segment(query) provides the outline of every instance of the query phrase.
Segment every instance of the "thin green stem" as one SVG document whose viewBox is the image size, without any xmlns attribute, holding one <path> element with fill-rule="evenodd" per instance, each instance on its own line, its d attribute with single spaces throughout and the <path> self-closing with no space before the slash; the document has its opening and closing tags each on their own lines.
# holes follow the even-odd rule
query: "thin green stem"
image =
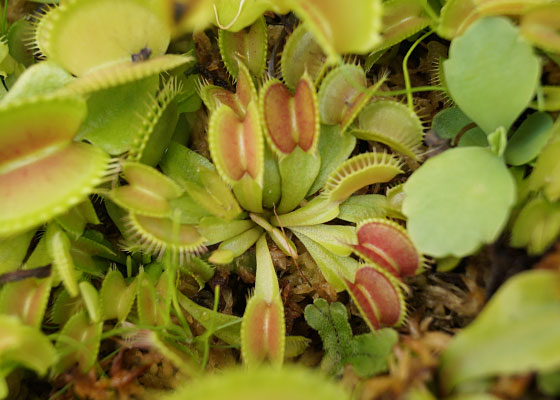
<svg viewBox="0 0 560 400">
<path fill-rule="evenodd" d="M 211 337 L 215 331 L 215 323 L 218 307 L 219 302 L 220 286 L 216 284 L 215 289 L 215 295 L 213 309 L 213 317 L 210 323 L 209 329 L 203 334 L 208 336 L 206 336 L 204 345 L 203 358 L 201 364 L 202 369 L 205 369 L 208 362 L 209 356 L 210 344 L 209 342 Z"/>
<path fill-rule="evenodd" d="M 408 60 L 413 51 L 418 45 L 418 44 L 428 36 L 432 34 L 432 30 L 430 30 L 424 34 L 417 39 L 414 43 L 409 49 L 404 58 L 402 65 L 406 91 L 407 99 L 407 104 L 410 110 L 414 113 L 413 105 L 413 101 L 411 85 L 409 73 L 407 67 Z"/>
</svg>

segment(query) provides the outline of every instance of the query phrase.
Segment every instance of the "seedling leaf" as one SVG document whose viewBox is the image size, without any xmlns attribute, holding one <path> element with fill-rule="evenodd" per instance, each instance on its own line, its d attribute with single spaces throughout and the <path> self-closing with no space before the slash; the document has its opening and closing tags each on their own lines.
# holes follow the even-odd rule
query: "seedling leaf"
<svg viewBox="0 0 560 400">
<path fill-rule="evenodd" d="M 441 154 L 430 159 L 415 172 L 404 185 L 406 196 L 403 205 L 403 212 L 408 218 L 408 231 L 413 241 L 421 252 L 437 257 L 452 256 L 461 257 L 474 253 L 482 244 L 494 242 L 505 225 L 516 195 L 515 183 L 502 160 L 488 149 L 476 147 L 466 147 L 448 150 Z"/>
<path fill-rule="evenodd" d="M 444 64 L 445 79 L 452 98 L 461 109 L 488 134 L 502 126 L 507 130 L 526 107 L 534 94 L 540 73 L 540 64 L 530 45 L 521 38 L 518 30 L 509 20 L 499 17 L 479 19 L 469 27 L 462 36 L 454 39 L 450 47 L 450 57 Z"/>
</svg>

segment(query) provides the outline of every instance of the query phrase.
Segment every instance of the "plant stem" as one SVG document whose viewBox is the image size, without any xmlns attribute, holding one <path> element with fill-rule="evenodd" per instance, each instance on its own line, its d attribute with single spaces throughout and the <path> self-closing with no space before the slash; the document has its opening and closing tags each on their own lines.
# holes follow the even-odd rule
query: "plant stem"
<svg viewBox="0 0 560 400">
<path fill-rule="evenodd" d="M 413 113 L 413 103 L 412 92 L 409 73 L 407 67 L 408 60 L 413 51 L 417 46 L 420 42 L 428 36 L 432 34 L 432 30 L 430 30 L 424 34 L 417 39 L 414 43 L 409 49 L 404 58 L 402 65 L 406 91 L 407 97 L 407 103 L 409 108 Z"/>
</svg>

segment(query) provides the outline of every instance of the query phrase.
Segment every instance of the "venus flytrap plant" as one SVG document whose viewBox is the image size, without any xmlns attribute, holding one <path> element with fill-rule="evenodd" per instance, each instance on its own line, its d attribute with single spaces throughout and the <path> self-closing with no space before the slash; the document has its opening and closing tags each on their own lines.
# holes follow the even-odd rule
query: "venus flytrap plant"
<svg viewBox="0 0 560 400">
<path fill-rule="evenodd" d="M 389 146 L 398 152 L 416 160 L 422 159 L 423 148 L 422 143 L 424 135 L 422 123 L 416 114 L 412 112 L 403 104 L 392 101 L 377 101 L 369 104 L 361 111 L 358 117 L 358 128 L 351 131 L 352 134 L 361 139 L 372 141 L 380 142 Z"/>
<path fill-rule="evenodd" d="M 231 185 L 240 204 L 249 211 L 262 212 L 262 191 L 264 167 L 264 145 L 256 102 L 252 101 L 248 105 L 247 112 L 241 121 L 232 109 L 224 105 L 220 107 L 212 114 L 209 124 L 209 145 L 212 156 L 218 170 L 225 181 Z"/>
<path fill-rule="evenodd" d="M 246 114 L 249 103 L 253 100 L 257 99 L 257 92 L 250 72 L 243 62 L 237 56 L 236 60 L 238 67 L 237 82 L 235 94 L 225 89 L 218 86 L 201 83 L 199 90 L 200 96 L 209 110 L 214 111 L 222 104 L 227 106 L 233 110 L 241 119 Z"/>
<path fill-rule="evenodd" d="M 321 161 L 316 149 L 319 138 L 319 120 L 317 102 L 314 86 L 308 76 L 304 75 L 298 82 L 294 95 L 280 82 L 276 80 L 270 80 L 262 87 L 260 95 L 260 109 L 263 128 L 270 147 L 279 159 L 278 163 L 281 182 L 281 197 L 277 212 L 282 213 L 292 211 L 306 196 L 316 178 L 320 168 Z M 290 121 L 289 125 L 285 121 Z"/>
<path fill-rule="evenodd" d="M 344 133 L 373 95 L 385 81 L 386 76 L 381 78 L 371 87 L 367 88 L 366 75 L 361 66 L 352 64 L 342 64 L 329 72 L 322 81 L 318 96 L 320 118 L 322 123 L 330 125 L 340 125 L 340 132 Z"/>
<path fill-rule="evenodd" d="M 0 205 L 11 213 L 4 213 L 0 218 L 0 236 L 6 236 L 15 234 L 46 222 L 51 218 L 65 212 L 71 207 L 81 202 L 101 182 L 110 161 L 108 156 L 101 150 L 85 143 L 72 142 L 73 138 L 86 113 L 85 104 L 81 99 L 74 97 L 37 97 L 27 100 L 16 101 L 4 105 L 0 110 L 0 124 L 3 124 L 2 133 L 3 151 L 0 165 L 2 188 L 0 194 Z M 49 176 L 48 180 L 39 178 Z"/>
<path fill-rule="evenodd" d="M 256 248 L 257 268 L 254 295 L 248 300 L 241 327 L 241 349 L 244 362 L 249 367 L 254 367 L 264 361 L 269 361 L 272 365 L 281 366 L 284 359 L 285 335 L 284 310 L 281 299 L 276 274 L 266 241 L 266 236 L 262 235 L 257 242 Z"/>
</svg>

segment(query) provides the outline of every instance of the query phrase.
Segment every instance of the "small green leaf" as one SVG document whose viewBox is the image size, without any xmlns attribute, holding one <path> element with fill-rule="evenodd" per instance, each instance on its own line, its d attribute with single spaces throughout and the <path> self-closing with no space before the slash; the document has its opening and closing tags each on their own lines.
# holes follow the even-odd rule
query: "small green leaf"
<svg viewBox="0 0 560 400">
<path fill-rule="evenodd" d="M 319 332 L 325 353 L 321 366 L 332 374 L 340 374 L 345 364 L 352 364 L 357 374 L 362 377 L 372 376 L 388 370 L 387 359 L 398 339 L 398 334 L 392 329 L 383 329 L 373 333 L 364 334 L 353 337 L 346 309 L 343 304 L 337 302 L 329 304 L 323 299 L 316 299 L 312 305 L 308 305 L 305 309 L 305 318 L 308 324 Z"/>
<path fill-rule="evenodd" d="M 503 127 L 499 127 L 493 132 L 489 134 L 487 138 L 490 148 L 497 156 L 502 157 L 505 151 L 507 144 L 507 135 L 505 130 Z"/>
<path fill-rule="evenodd" d="M 531 46 L 520 37 L 518 29 L 507 19 L 502 17 L 482 18 L 473 24 L 459 37 L 454 39 L 450 47 L 450 57 L 444 64 L 445 79 L 451 96 L 460 108 L 488 134 L 502 126 L 507 130 L 527 106 L 534 94 L 540 73 L 540 63 Z"/>
<path fill-rule="evenodd" d="M 439 137 L 446 139 L 453 139 L 468 125 L 473 123 L 472 120 L 463 113 L 460 108 L 454 106 L 440 111 L 434 118 L 432 122 L 432 129 L 436 132 Z"/>
<path fill-rule="evenodd" d="M 502 160 L 488 149 L 476 147 L 465 147 L 452 149 L 430 159 L 412 174 L 404 186 L 406 197 L 403 204 L 403 212 L 408 218 L 408 231 L 413 241 L 421 252 L 437 257 L 453 255 L 459 257 L 471 254 L 483 244 L 493 242 L 498 236 L 505 225 L 516 196 L 515 183 Z"/>
<path fill-rule="evenodd" d="M 551 136 L 553 132 L 553 121 L 549 114 L 545 112 L 536 112 L 528 117 L 515 132 L 509 141 L 505 154 L 505 159 L 508 164 L 516 166 L 528 163 L 536 158 Z"/>
<path fill-rule="evenodd" d="M 497 374 L 504 375 L 518 374 L 533 371 L 549 371 L 560 366 L 560 275 L 555 271 L 535 270 L 516 275 L 503 285 L 473 322 L 455 337 L 442 356 L 440 376 L 444 388 L 448 391 L 463 383 Z"/>
<path fill-rule="evenodd" d="M 305 320 L 312 328 L 318 331 L 323 343 L 323 348 L 325 353 L 322 362 L 322 368 L 333 374 L 339 374 L 344 366 L 346 359 L 352 352 L 352 331 L 348 319 L 348 315 L 345 306 L 339 302 L 328 304 L 326 300 L 320 298 L 315 300 L 313 304 L 305 307 Z"/>
</svg>

